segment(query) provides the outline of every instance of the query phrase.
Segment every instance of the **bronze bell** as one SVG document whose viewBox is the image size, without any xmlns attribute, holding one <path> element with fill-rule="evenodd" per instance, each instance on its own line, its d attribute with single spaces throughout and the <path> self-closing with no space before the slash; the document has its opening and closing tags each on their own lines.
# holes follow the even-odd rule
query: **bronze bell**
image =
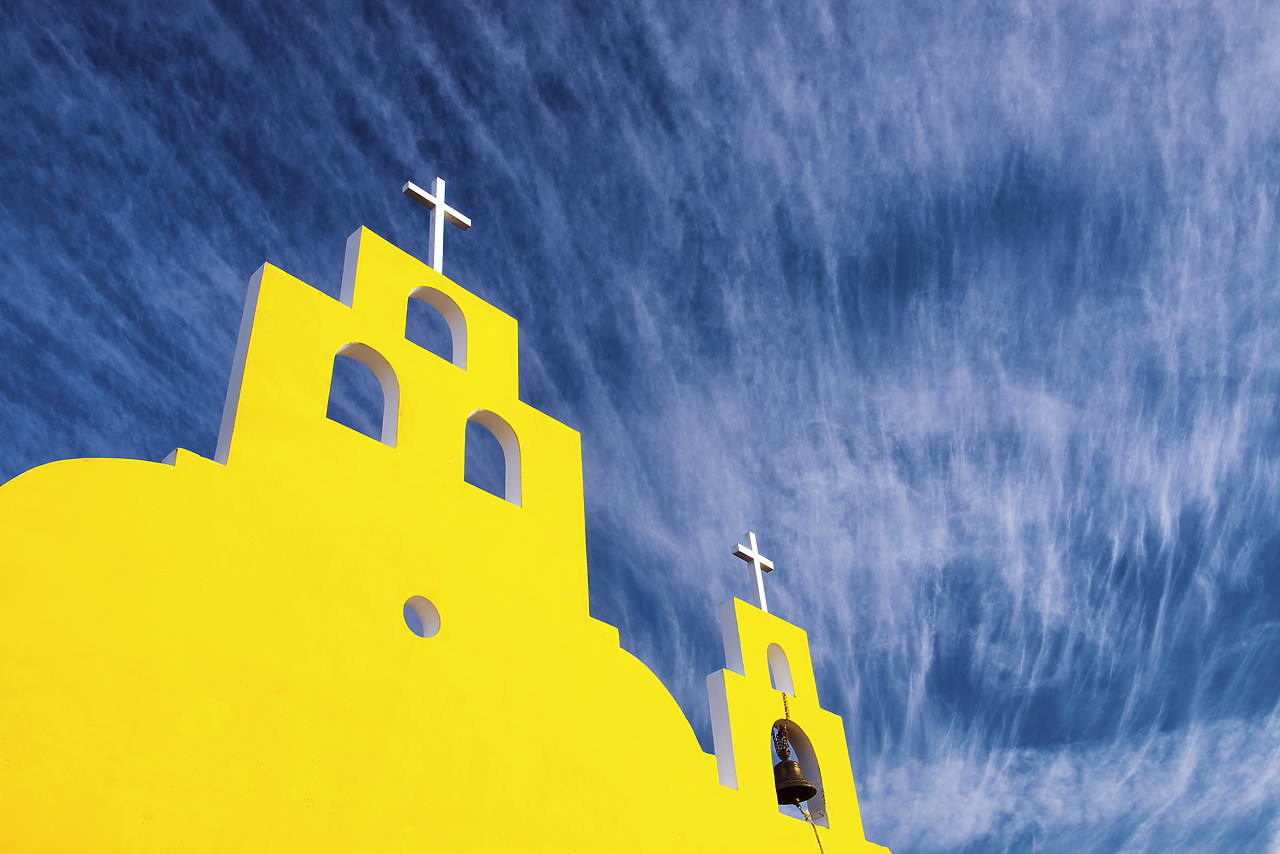
<svg viewBox="0 0 1280 854">
<path fill-rule="evenodd" d="M 779 804 L 798 804 L 803 801 L 807 801 L 817 794 L 817 789 L 804 778 L 800 764 L 791 758 L 792 753 L 789 743 L 787 728 L 788 720 L 775 727 L 773 734 L 774 749 L 781 760 L 774 766 L 775 784 Z"/>
<path fill-rule="evenodd" d="M 804 777 L 799 763 L 794 760 L 787 759 L 778 762 L 774 767 L 775 785 L 779 804 L 796 804 L 803 801 L 807 801 L 817 794 L 817 789 L 810 783 Z"/>
</svg>

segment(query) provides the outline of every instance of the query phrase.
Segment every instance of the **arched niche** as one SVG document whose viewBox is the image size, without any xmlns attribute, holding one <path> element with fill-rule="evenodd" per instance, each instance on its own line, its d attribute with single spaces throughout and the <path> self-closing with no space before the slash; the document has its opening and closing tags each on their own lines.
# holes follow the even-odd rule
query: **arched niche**
<svg viewBox="0 0 1280 854">
<path fill-rule="evenodd" d="M 412 289 L 409 295 L 409 306 L 413 305 L 413 300 L 417 300 L 434 309 L 444 320 L 448 327 L 451 344 L 451 352 L 448 360 L 458 367 L 465 370 L 467 363 L 467 328 L 465 316 L 455 301 L 439 290 L 426 286 L 419 286 Z M 410 316 L 406 310 L 406 338 L 409 334 Z M 435 347 L 427 346 L 435 353 Z M 444 353 L 436 353 L 443 357 Z"/>
<path fill-rule="evenodd" d="M 776 643 L 771 643 L 767 650 L 767 657 L 772 688 L 794 697 L 795 693 L 789 662 L 784 650 Z"/>
<path fill-rule="evenodd" d="M 504 466 L 503 489 L 502 497 L 509 502 L 518 506 L 522 504 L 521 485 L 521 471 L 520 448 L 517 435 L 507 422 L 499 416 L 488 410 L 475 410 L 468 418 L 468 424 L 476 424 L 487 429 L 498 442 L 502 450 Z"/>
<path fill-rule="evenodd" d="M 788 742 L 791 748 L 792 758 L 799 763 L 805 779 L 817 789 L 817 793 L 807 803 L 807 808 L 815 824 L 829 828 L 824 789 L 820 766 L 812 744 L 802 727 L 793 720 L 777 719 L 770 729 L 771 754 L 777 762 L 778 757 L 772 751 L 773 730 L 785 723 L 787 727 Z M 779 804 L 779 811 L 797 818 L 803 818 L 793 806 Z"/>
<path fill-rule="evenodd" d="M 394 447 L 397 439 L 399 400 L 399 387 L 395 371 L 382 355 L 366 344 L 350 342 L 340 347 L 335 357 L 333 374 L 331 376 L 328 415 L 331 419 L 379 440 L 384 444 Z M 353 403 L 358 410 L 362 402 L 370 403 L 358 375 L 359 367 L 352 371 L 351 361 L 363 366 L 374 378 L 381 393 L 381 412 L 373 411 L 368 418 L 361 418 L 358 412 L 342 411 Z M 352 397 L 356 400 L 344 401 L 343 397 Z M 365 420 L 380 422 L 366 425 Z"/>
</svg>

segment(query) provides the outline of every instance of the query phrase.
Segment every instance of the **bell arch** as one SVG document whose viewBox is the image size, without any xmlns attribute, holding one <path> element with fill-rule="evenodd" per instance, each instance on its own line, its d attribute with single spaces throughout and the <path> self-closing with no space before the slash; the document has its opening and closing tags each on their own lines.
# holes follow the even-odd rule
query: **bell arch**
<svg viewBox="0 0 1280 854">
<path fill-rule="evenodd" d="M 812 744 L 802 727 L 795 722 L 784 718 L 776 720 L 770 728 L 770 742 L 772 751 L 773 731 L 785 724 L 788 742 L 791 749 L 792 759 L 799 763 L 804 778 L 816 788 L 816 794 L 807 801 L 808 809 L 814 823 L 823 827 L 829 827 L 825 796 L 820 765 Z M 779 811 L 797 818 L 802 818 L 795 806 L 779 804 Z"/>
<path fill-rule="evenodd" d="M 438 289 L 427 286 L 413 287 L 409 294 L 409 301 L 406 308 L 406 337 L 409 337 L 410 313 L 409 308 L 413 306 L 413 300 L 418 300 L 434 309 L 444 320 L 448 327 L 450 336 L 451 350 L 448 360 L 465 371 L 467 364 L 467 327 L 465 315 L 454 300 Z M 433 351 L 434 347 L 424 347 Z M 444 353 L 436 353 L 443 357 Z"/>
<path fill-rule="evenodd" d="M 507 422 L 496 414 L 488 410 L 475 410 L 468 418 L 468 423 L 475 423 L 485 428 L 496 438 L 502 449 L 505 470 L 503 479 L 504 489 L 502 496 L 505 500 L 517 506 L 522 506 L 521 459 L 519 440 L 515 432 Z"/>
<path fill-rule="evenodd" d="M 382 394 L 382 407 L 380 423 L 373 431 L 379 434 L 372 437 L 391 447 L 395 447 L 397 439 L 399 406 L 399 385 L 394 369 L 380 353 L 367 345 L 357 342 L 348 342 L 340 347 L 335 355 L 334 370 L 330 383 L 330 404 L 332 405 L 335 379 L 341 368 L 340 360 L 345 357 L 362 365 L 370 371 L 376 379 Z M 361 427 L 345 424 L 363 433 Z M 346 423 L 330 415 L 331 420 Z"/>
</svg>

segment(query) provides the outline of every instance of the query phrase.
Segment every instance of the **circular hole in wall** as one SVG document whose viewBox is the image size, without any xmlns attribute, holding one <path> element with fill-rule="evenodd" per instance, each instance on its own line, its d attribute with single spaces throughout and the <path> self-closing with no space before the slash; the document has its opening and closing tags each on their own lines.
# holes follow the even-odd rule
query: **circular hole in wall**
<svg viewBox="0 0 1280 854">
<path fill-rule="evenodd" d="M 432 637 L 440 631 L 440 616 L 438 611 L 431 601 L 420 595 L 414 595 L 405 601 L 403 609 L 403 616 L 406 624 L 413 633 L 420 637 Z"/>
</svg>

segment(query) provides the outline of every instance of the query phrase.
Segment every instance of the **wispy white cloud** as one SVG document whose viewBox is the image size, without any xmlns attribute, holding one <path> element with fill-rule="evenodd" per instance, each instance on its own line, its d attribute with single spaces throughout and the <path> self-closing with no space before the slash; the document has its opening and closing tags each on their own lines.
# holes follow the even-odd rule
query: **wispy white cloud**
<svg viewBox="0 0 1280 854">
<path fill-rule="evenodd" d="M 593 608 L 664 678 L 708 743 L 702 675 L 720 666 L 714 604 L 747 588 L 730 546 L 751 527 L 780 566 L 769 580 L 773 610 L 809 629 L 824 703 L 845 716 L 871 837 L 898 850 L 1273 849 L 1278 642 L 1277 326 L 1277 14 L 1263 5 L 1212 3 L 799 3 L 768 6 L 626 4 L 582 13 L 566 5 L 349 8 L 189 4 L 170 10 L 57 8 L 0 26 L 11 119 L 0 130 L 0 331 L 14 367 L 0 376 L 0 474 L 83 453 L 160 457 L 176 443 L 211 454 L 246 278 L 265 259 L 335 294 L 346 233 L 362 222 L 411 250 L 425 247 L 424 218 L 394 190 L 438 172 L 476 227 L 448 243 L 447 272 L 521 320 L 524 398 L 583 431 Z"/>
<path fill-rule="evenodd" d="M 1083 849 L 1088 850 L 1272 850 L 1278 826 L 1276 785 L 1280 756 L 1280 734 L 1274 716 L 1252 721 L 1224 720 L 1178 733 L 1154 734 L 1142 741 L 1055 749 L 987 751 L 961 742 L 946 745 L 929 758 L 888 768 L 878 764 L 860 783 L 860 798 L 868 827 L 911 851 L 948 851 L 979 843 L 983 850 L 998 851 Z M 900 824 L 895 828 L 882 821 L 891 814 Z"/>
</svg>

